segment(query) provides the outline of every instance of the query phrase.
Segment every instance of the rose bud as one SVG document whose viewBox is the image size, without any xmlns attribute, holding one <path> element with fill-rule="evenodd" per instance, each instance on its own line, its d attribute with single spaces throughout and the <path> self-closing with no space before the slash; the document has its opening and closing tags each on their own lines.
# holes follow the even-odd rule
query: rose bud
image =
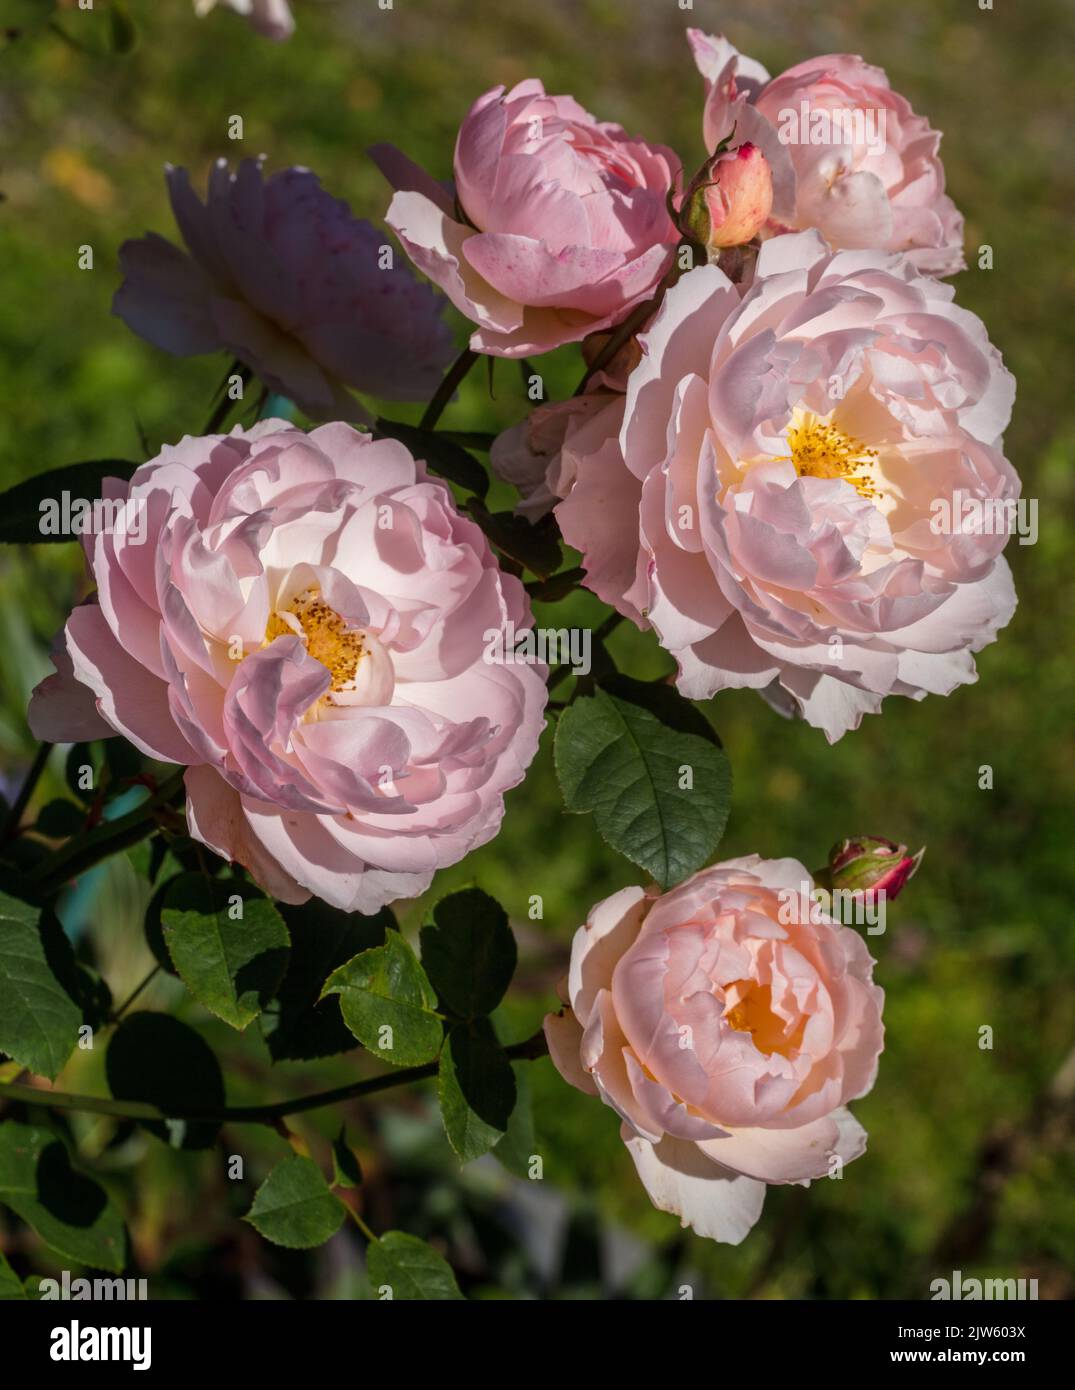
<svg viewBox="0 0 1075 1390">
<path fill-rule="evenodd" d="M 768 161 L 756 145 L 747 142 L 732 150 L 719 151 L 709 159 L 692 182 L 685 198 L 681 223 L 683 231 L 693 239 L 711 250 L 744 245 L 759 233 L 769 217 L 773 199 L 772 172 Z"/>
<path fill-rule="evenodd" d="M 913 855 L 907 853 L 907 847 L 879 837 L 859 836 L 841 840 L 830 852 L 828 870 L 824 877 L 828 888 L 853 892 L 868 890 L 875 894 L 882 892 L 892 901 L 916 871 L 925 852 L 924 847 Z"/>
</svg>

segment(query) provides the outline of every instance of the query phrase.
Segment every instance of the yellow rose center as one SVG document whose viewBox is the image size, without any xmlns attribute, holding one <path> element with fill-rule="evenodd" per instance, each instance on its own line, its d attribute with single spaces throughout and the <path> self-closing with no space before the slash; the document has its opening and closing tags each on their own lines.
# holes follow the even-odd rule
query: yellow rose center
<svg viewBox="0 0 1075 1390">
<path fill-rule="evenodd" d="M 331 690 L 335 692 L 352 688 L 364 649 L 360 633 L 349 628 L 344 619 L 324 601 L 317 586 L 311 586 L 297 595 L 284 609 L 275 610 L 269 617 L 265 632 L 266 646 L 280 636 L 291 634 L 303 635 L 309 654 L 328 668 L 332 678 Z"/>
<path fill-rule="evenodd" d="M 821 478 L 841 478 L 850 483 L 863 498 L 874 502 L 881 496 L 874 478 L 878 453 L 831 422 L 806 412 L 797 413 L 787 433 L 790 454 L 783 457 L 792 461 L 799 475 Z"/>
<path fill-rule="evenodd" d="M 801 1045 L 806 1020 L 802 1018 L 789 1036 L 786 1022 L 778 1017 L 772 1009 L 770 986 L 747 980 L 738 980 L 725 987 L 725 996 L 736 1001 L 724 1014 L 725 1021 L 735 1030 L 749 1033 L 757 1050 L 769 1055 L 775 1052 L 786 1057 Z"/>
</svg>

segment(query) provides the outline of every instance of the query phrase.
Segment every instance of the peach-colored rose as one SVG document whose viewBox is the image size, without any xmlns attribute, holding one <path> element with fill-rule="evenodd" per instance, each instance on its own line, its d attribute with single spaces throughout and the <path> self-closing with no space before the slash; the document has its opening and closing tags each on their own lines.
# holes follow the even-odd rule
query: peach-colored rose
<svg viewBox="0 0 1075 1390">
<path fill-rule="evenodd" d="M 886 73 L 853 55 L 837 54 L 810 59 L 771 79 L 763 66 L 739 53 L 727 39 L 691 29 L 688 34 L 696 64 L 706 80 L 704 135 L 710 151 L 735 130 L 735 140 L 758 144 L 773 169 L 774 197 L 770 231 L 815 228 L 836 248 L 872 248 L 906 252 L 920 272 L 948 275 L 963 268 L 963 218 L 945 192 L 944 170 L 938 155 L 940 136 L 890 85 Z"/>
<path fill-rule="evenodd" d="M 872 983 L 872 961 L 858 933 L 829 920 L 813 901 L 811 877 L 799 861 L 748 856 L 706 868 L 663 896 L 629 887 L 598 903 L 574 938 L 562 1012 L 546 1017 L 545 1030 L 552 1060 L 567 1081 L 607 1103 L 622 1119 L 621 1133 L 652 1201 L 704 1236 L 735 1244 L 743 1239 L 760 1215 L 766 1184 L 799 1183 L 834 1174 L 865 1150 L 866 1133 L 845 1107 L 872 1088 L 883 1043 L 882 990 Z"/>
</svg>

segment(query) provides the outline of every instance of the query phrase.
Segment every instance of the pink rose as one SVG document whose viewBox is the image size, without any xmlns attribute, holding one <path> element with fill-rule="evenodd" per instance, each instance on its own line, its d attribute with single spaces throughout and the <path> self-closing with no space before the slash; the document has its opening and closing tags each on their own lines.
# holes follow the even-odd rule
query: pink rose
<svg viewBox="0 0 1075 1390">
<path fill-rule="evenodd" d="M 129 485 L 110 479 L 108 495 L 129 500 L 117 530 L 86 538 L 98 595 L 70 616 L 57 673 L 36 689 L 28 717 L 37 737 L 54 741 L 122 733 L 150 757 L 185 765 L 190 832 L 217 853 L 244 865 L 271 895 L 300 903 L 313 893 L 340 908 L 371 912 L 390 900 L 422 893 L 436 872 L 494 836 L 502 819 L 504 792 L 520 781 L 536 750 L 546 695 L 543 667 L 486 663 L 485 631 L 532 624 L 523 585 L 500 571 L 483 533 L 399 442 L 374 440 L 339 422 L 306 433 L 272 419 L 226 436 L 188 437 L 136 471 Z"/>
<path fill-rule="evenodd" d="M 944 170 L 937 153 L 941 136 L 890 87 L 886 73 L 853 55 L 831 55 L 809 60 L 772 79 L 761 65 L 741 55 L 727 40 L 690 29 L 688 33 L 697 66 L 706 80 L 704 135 L 710 151 L 735 128 L 737 141 L 748 140 L 758 144 L 774 169 L 773 230 L 817 228 L 834 248 L 872 248 L 906 252 L 920 271 L 942 276 L 963 269 L 963 218 L 944 191 Z"/>
<path fill-rule="evenodd" d="M 588 585 L 627 616 L 650 623 L 679 664 L 678 686 L 691 699 L 731 687 L 756 687 L 787 713 L 799 712 L 834 741 L 892 693 L 919 699 L 977 679 L 972 654 L 988 644 L 1012 616 L 1016 598 L 1003 552 L 1020 481 L 999 449 L 1015 389 L 979 318 L 951 303 L 951 288 L 918 275 L 906 258 L 878 252 L 830 252 L 814 231 L 764 241 L 752 284 L 743 292 L 715 266 L 698 267 L 671 288 L 643 342 L 643 360 L 629 377 L 622 428 L 610 411 L 574 449 L 556 512 L 566 541 L 583 552 Z"/>
<path fill-rule="evenodd" d="M 567 1081 L 611 1106 L 623 1120 L 621 1133 L 652 1201 L 704 1237 L 739 1243 L 760 1217 L 766 1183 L 800 1183 L 829 1175 L 864 1152 L 866 1135 L 844 1106 L 872 1088 L 883 1043 L 883 991 L 872 983 L 872 960 L 857 932 L 830 921 L 812 900 L 810 874 L 794 859 L 764 860 L 755 855 L 706 868 L 663 896 L 629 887 L 600 902 L 574 937 L 563 1012 L 546 1017 L 545 1031 L 553 1062 Z"/>
<path fill-rule="evenodd" d="M 454 351 L 450 330 L 441 318 L 443 302 L 403 264 L 382 269 L 386 235 L 351 215 L 347 204 L 328 195 L 312 172 L 294 167 L 263 180 L 259 161 L 244 160 L 234 176 L 221 159 L 211 171 L 206 206 L 193 194 L 185 169 L 168 167 L 167 178 L 173 211 L 190 254 L 155 234 L 122 244 L 119 261 L 125 278 L 114 298 L 113 310 L 135 332 L 160 349 L 181 357 L 228 350 L 273 390 L 295 401 L 311 418 L 369 418 L 346 387 L 389 399 L 422 400 L 433 394 Z"/>
<path fill-rule="evenodd" d="M 219 2 L 248 18 L 252 27 L 261 34 L 276 41 L 287 40 L 294 31 L 295 26 L 288 0 L 194 0 L 195 12 L 199 17 L 207 15 Z"/>
<path fill-rule="evenodd" d="M 479 326 L 470 340 L 473 350 L 509 358 L 543 352 L 623 320 L 633 307 L 650 296 L 670 264 L 679 235 L 666 206 L 681 166 L 671 150 L 629 138 L 618 125 L 597 121 L 568 96 L 547 96 L 540 81 L 526 80 L 507 93 L 499 86 L 477 100 L 461 126 L 455 152 L 455 204 L 450 193 L 389 146 L 370 151 L 397 191 L 386 217 L 417 266 L 441 287 L 457 307 Z"/>
</svg>

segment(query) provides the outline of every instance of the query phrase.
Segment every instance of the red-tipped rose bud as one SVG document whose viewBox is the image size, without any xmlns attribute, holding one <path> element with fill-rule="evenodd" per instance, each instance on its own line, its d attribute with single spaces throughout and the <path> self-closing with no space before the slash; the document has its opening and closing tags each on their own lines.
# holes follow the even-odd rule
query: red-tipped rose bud
<svg viewBox="0 0 1075 1390">
<path fill-rule="evenodd" d="M 710 158 L 695 177 L 684 198 L 681 228 L 689 237 L 713 251 L 745 244 L 758 234 L 769 216 L 773 198 L 772 176 L 769 163 L 758 147 L 748 142 L 735 149 L 719 151 Z"/>
<path fill-rule="evenodd" d="M 910 855 L 906 847 L 878 837 L 858 836 L 842 840 L 830 850 L 826 886 L 833 890 L 883 892 L 887 900 L 893 900 L 916 871 L 925 852 L 924 848 Z"/>
</svg>

